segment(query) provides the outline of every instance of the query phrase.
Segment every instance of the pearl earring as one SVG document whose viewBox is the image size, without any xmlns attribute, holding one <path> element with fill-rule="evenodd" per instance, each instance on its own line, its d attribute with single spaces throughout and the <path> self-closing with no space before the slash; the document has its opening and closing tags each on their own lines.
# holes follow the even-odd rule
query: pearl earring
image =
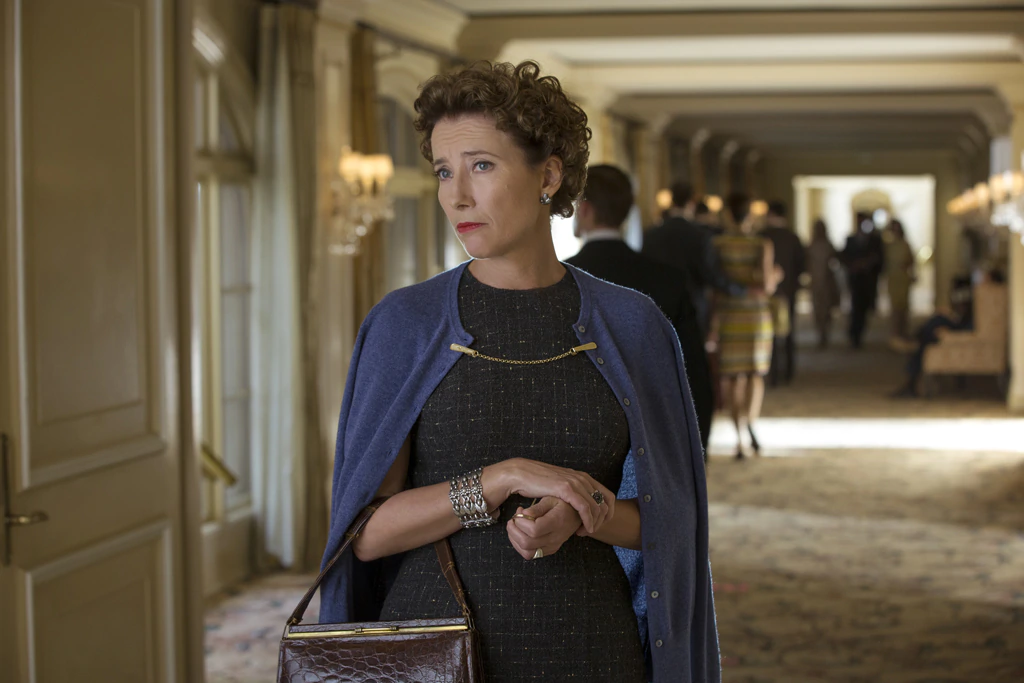
<svg viewBox="0 0 1024 683">
<path fill-rule="evenodd" d="M 544 205 L 548 205 L 552 203 L 552 198 L 547 193 L 543 193 L 540 199 L 540 203 Z"/>
</svg>

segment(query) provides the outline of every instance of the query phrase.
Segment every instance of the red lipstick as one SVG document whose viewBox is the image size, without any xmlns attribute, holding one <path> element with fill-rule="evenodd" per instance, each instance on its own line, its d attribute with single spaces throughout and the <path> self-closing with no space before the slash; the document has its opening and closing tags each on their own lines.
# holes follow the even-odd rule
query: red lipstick
<svg viewBox="0 0 1024 683">
<path fill-rule="evenodd" d="M 483 223 L 467 222 L 461 222 L 455 227 L 460 234 L 465 233 L 473 230 L 484 225 Z"/>
</svg>

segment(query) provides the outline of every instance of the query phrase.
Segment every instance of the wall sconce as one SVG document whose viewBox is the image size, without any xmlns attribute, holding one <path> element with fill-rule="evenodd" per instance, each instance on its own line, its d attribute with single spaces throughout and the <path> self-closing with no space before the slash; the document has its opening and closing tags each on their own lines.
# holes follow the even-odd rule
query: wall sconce
<svg viewBox="0 0 1024 683">
<path fill-rule="evenodd" d="M 759 218 L 767 215 L 768 211 L 768 205 L 766 201 L 762 200 L 755 200 L 750 205 L 750 213 L 754 216 Z"/>
<path fill-rule="evenodd" d="M 360 243 L 378 221 L 391 220 L 394 216 L 392 200 L 387 191 L 387 185 L 395 173 L 391 157 L 385 154 L 365 155 L 344 147 L 338 165 L 338 174 L 332 181 L 331 231 L 330 253 L 351 256 L 359 253 Z"/>
<path fill-rule="evenodd" d="M 723 209 L 723 200 L 718 195 L 708 195 L 704 197 L 704 202 L 711 213 L 717 213 Z"/>
<path fill-rule="evenodd" d="M 962 193 L 947 203 L 947 212 L 956 217 L 970 216 L 987 222 L 992 225 L 1005 227 L 1015 233 L 1020 233 L 1024 243 L 1024 173 L 1018 171 L 992 175 L 987 183 L 980 183 Z"/>
<path fill-rule="evenodd" d="M 669 209 L 672 205 L 672 193 L 670 189 L 665 188 L 658 191 L 655 196 L 655 200 L 657 208 L 663 211 Z"/>
</svg>

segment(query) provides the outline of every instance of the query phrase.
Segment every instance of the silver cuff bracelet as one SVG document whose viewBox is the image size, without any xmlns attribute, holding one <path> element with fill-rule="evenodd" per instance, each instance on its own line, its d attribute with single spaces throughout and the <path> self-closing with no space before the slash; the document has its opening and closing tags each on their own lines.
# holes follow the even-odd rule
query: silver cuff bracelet
<svg viewBox="0 0 1024 683">
<path fill-rule="evenodd" d="M 481 481 L 482 467 L 451 481 L 449 495 L 453 510 L 458 517 L 463 528 L 479 528 L 492 525 L 496 521 L 488 511 Z"/>
</svg>

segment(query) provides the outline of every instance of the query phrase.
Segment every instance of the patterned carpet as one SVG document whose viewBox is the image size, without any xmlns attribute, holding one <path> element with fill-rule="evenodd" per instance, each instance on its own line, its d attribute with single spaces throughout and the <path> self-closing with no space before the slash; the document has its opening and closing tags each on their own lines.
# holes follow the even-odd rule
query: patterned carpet
<svg viewBox="0 0 1024 683">
<path fill-rule="evenodd" d="M 739 462 L 728 456 L 735 450 L 735 436 L 723 417 L 716 423 L 709 474 L 712 552 L 725 683 L 998 683 L 1024 682 L 1024 420 L 1007 414 L 991 383 L 979 381 L 947 386 L 934 401 L 894 401 L 883 397 L 899 383 L 902 360 L 877 345 L 857 353 L 843 349 L 803 352 L 796 383 L 770 391 L 759 433 L 767 457 Z M 208 682 L 215 683 L 267 683 L 275 679 L 277 643 L 285 620 L 310 578 L 280 575 L 260 579 L 215 600 L 207 615 Z"/>
</svg>

